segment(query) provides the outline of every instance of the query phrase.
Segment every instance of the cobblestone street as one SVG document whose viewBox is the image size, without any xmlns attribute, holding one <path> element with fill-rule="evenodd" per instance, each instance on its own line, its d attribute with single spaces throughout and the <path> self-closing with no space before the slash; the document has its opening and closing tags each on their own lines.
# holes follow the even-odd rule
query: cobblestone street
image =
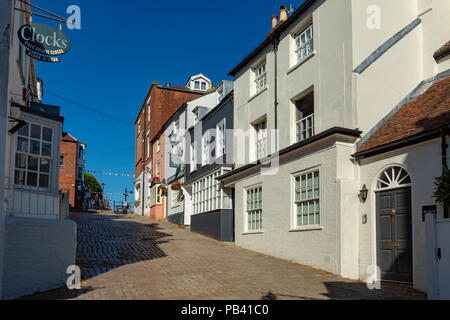
<svg viewBox="0 0 450 320">
<path fill-rule="evenodd" d="M 382 290 L 369 291 L 363 283 L 343 279 L 336 276 L 238 248 L 234 244 L 222 243 L 202 237 L 166 222 L 156 223 L 141 217 L 109 214 L 71 213 L 72 219 L 78 223 L 78 238 L 77 263 L 82 269 L 82 290 L 59 289 L 33 296 L 26 299 L 162 299 L 199 300 L 222 299 L 227 300 L 284 299 L 423 299 L 426 297 L 407 286 L 391 285 L 384 285 Z"/>
</svg>

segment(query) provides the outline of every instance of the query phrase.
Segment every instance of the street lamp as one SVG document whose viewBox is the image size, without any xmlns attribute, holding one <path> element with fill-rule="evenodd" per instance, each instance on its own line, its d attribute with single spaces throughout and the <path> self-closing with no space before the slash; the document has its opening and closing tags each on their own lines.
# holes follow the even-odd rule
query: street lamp
<svg viewBox="0 0 450 320">
<path fill-rule="evenodd" d="M 368 197 L 368 190 L 366 186 L 367 185 L 363 185 L 362 189 L 360 191 L 360 195 L 359 193 L 360 199 L 361 199 L 363 203 L 365 203 Z"/>
</svg>

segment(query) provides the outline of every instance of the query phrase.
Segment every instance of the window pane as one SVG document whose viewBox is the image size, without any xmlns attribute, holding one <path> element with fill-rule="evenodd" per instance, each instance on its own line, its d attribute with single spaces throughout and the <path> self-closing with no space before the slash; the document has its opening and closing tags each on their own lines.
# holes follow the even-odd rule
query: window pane
<svg viewBox="0 0 450 320">
<path fill-rule="evenodd" d="M 52 140 L 52 129 L 50 128 L 43 127 L 43 140 L 51 142 Z"/>
<path fill-rule="evenodd" d="M 19 130 L 18 134 L 22 136 L 28 137 L 29 135 L 29 124 L 27 123 L 26 125 Z"/>
<path fill-rule="evenodd" d="M 31 134 L 30 134 L 32 138 L 39 139 L 41 139 L 41 127 L 36 125 L 33 125 L 32 123 L 31 128 Z"/>
<path fill-rule="evenodd" d="M 48 188 L 49 186 L 49 175 L 44 174 L 40 174 L 39 181 L 39 186 L 42 188 Z"/>
<path fill-rule="evenodd" d="M 17 151 L 21 152 L 28 153 L 28 139 L 20 138 L 19 136 L 17 146 Z"/>
<path fill-rule="evenodd" d="M 28 186 L 37 187 L 37 183 L 38 177 L 37 173 L 28 172 L 27 175 L 27 184 Z"/>
<path fill-rule="evenodd" d="M 16 168 L 22 169 L 26 169 L 26 155 L 16 154 Z"/>
<path fill-rule="evenodd" d="M 314 225 L 316 223 L 314 222 L 315 216 L 315 206 L 314 202 L 310 202 L 309 205 L 309 223 L 310 225 Z"/>
<path fill-rule="evenodd" d="M 52 144 L 50 143 L 43 143 L 42 146 L 42 156 L 49 157 L 51 157 L 51 152 Z"/>
<path fill-rule="evenodd" d="M 40 172 L 43 173 L 49 173 L 50 167 L 50 161 L 46 159 L 41 159 L 40 164 Z M 81 168 L 79 168 L 79 176 L 81 172 L 82 175 L 82 171 L 80 171 Z M 79 179 L 81 180 L 80 176 Z"/>
<path fill-rule="evenodd" d="M 15 170 L 15 176 L 14 183 L 17 185 L 25 185 L 25 172 L 23 171 Z"/>
<path fill-rule="evenodd" d="M 39 158 L 30 156 L 29 158 L 28 156 L 28 170 L 34 171 L 38 171 Z"/>
<path fill-rule="evenodd" d="M 31 140 L 30 148 L 30 152 L 31 154 L 40 155 L 40 142 L 38 141 Z"/>
</svg>

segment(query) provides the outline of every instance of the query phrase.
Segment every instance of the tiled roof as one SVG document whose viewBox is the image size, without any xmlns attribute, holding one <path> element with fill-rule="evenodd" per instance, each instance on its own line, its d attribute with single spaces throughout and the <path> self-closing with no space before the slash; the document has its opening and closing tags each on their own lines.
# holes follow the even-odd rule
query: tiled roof
<svg viewBox="0 0 450 320">
<path fill-rule="evenodd" d="M 450 54 L 450 41 L 447 42 L 447 43 L 443 45 L 440 49 L 435 52 L 433 56 L 436 60 L 438 60 L 445 56 Z"/>
<path fill-rule="evenodd" d="M 388 120 L 364 143 L 359 148 L 356 155 L 374 148 L 380 147 L 432 130 L 437 129 L 450 124 L 450 77 L 435 83 L 424 93 L 415 100 L 403 106 Z"/>
</svg>

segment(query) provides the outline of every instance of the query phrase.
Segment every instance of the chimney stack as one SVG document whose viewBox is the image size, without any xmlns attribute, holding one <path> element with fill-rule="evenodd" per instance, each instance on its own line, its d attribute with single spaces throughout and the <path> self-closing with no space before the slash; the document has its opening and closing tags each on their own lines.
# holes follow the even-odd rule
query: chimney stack
<svg viewBox="0 0 450 320">
<path fill-rule="evenodd" d="M 282 22 L 286 21 L 288 17 L 287 14 L 287 8 L 283 5 L 281 5 L 280 8 L 280 22 Z"/>
<path fill-rule="evenodd" d="M 278 23 L 278 17 L 277 15 L 273 15 L 272 18 L 272 30 L 275 29 Z"/>
</svg>

